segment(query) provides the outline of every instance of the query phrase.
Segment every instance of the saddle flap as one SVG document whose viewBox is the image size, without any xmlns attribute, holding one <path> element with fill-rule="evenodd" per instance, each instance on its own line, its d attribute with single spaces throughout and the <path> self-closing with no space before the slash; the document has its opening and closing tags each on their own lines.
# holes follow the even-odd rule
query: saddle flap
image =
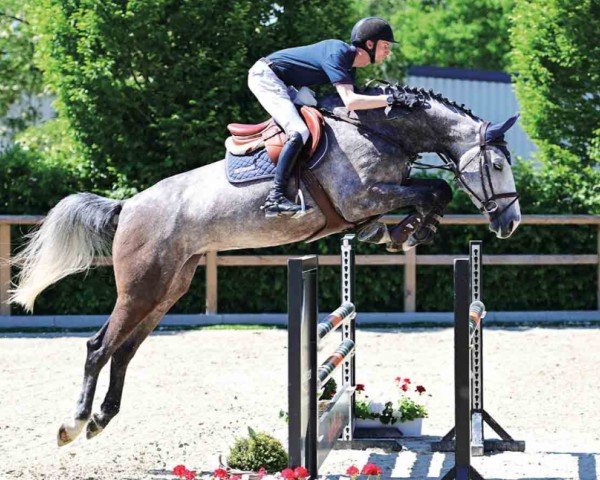
<svg viewBox="0 0 600 480">
<path fill-rule="evenodd" d="M 310 158 L 316 150 L 320 141 L 322 133 L 322 127 L 324 122 L 323 115 L 317 109 L 307 106 L 302 106 L 300 111 L 305 122 L 311 134 L 311 142 L 308 154 Z"/>
</svg>

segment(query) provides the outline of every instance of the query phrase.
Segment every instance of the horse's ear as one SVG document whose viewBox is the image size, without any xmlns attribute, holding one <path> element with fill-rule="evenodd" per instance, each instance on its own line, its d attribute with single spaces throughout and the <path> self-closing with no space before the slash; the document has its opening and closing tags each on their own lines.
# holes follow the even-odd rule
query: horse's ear
<svg viewBox="0 0 600 480">
<path fill-rule="evenodd" d="M 517 113 L 502 123 L 496 124 L 492 124 L 487 128 L 485 136 L 485 141 L 490 142 L 499 138 L 515 124 L 520 115 L 521 114 Z"/>
</svg>

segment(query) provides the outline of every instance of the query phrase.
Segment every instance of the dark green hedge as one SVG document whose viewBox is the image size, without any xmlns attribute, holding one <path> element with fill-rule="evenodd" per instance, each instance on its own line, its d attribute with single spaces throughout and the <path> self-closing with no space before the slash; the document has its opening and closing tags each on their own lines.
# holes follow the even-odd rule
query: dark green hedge
<svg viewBox="0 0 600 480">
<path fill-rule="evenodd" d="M 484 297 L 490 310 L 532 310 L 595 309 L 597 278 L 595 266 L 487 266 L 483 272 Z M 597 226 L 521 226 L 510 239 L 500 240 L 488 231 L 487 226 L 444 226 L 439 229 L 435 245 L 419 247 L 419 254 L 467 253 L 468 240 L 479 239 L 484 240 L 484 254 L 513 254 L 590 254 L 596 252 Z M 219 271 L 219 311 L 224 312 L 283 312 L 286 307 L 286 269 L 282 267 L 221 267 Z M 115 290 L 112 269 L 100 266 L 87 274 L 68 277 L 43 293 L 37 302 L 36 313 L 76 313 L 81 314 L 106 313 L 110 311 L 115 297 Z M 403 267 L 371 267 L 359 266 L 357 270 L 357 304 L 361 311 L 403 311 Z M 449 311 L 452 307 L 452 275 L 450 267 L 422 266 L 417 268 L 417 310 L 422 311 Z M 232 252 L 227 254 L 339 254 L 339 235 L 311 244 L 300 244 L 267 249 Z M 321 310 L 333 309 L 339 302 L 339 267 L 322 267 L 320 271 Z M 200 267 L 189 293 L 172 309 L 176 313 L 202 312 L 204 306 L 204 269 Z M 474 212 L 461 192 L 456 197 L 451 210 L 455 213 Z M 385 253 L 383 247 L 357 243 L 355 251 L 359 254 Z M 536 186 L 519 183 L 525 191 Z M 543 209 L 548 205 L 540 204 L 538 208 Z M 529 208 L 527 213 L 537 213 Z M 12 234 L 17 236 L 17 227 Z"/>
</svg>

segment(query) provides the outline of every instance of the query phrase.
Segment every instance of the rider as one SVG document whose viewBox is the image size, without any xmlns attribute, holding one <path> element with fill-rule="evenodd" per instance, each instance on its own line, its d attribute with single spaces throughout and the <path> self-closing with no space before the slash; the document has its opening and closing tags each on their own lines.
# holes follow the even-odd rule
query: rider
<svg viewBox="0 0 600 480">
<path fill-rule="evenodd" d="M 298 88 L 331 83 L 335 86 L 347 110 L 359 110 L 385 107 L 392 104 L 394 99 L 387 95 L 372 96 L 359 94 L 354 91 L 355 68 L 383 62 L 390 54 L 391 44 L 396 43 L 391 27 L 387 21 L 377 17 L 362 18 L 355 24 L 351 33 L 351 45 L 339 40 L 332 39 L 305 46 L 290 48 L 278 51 L 258 60 L 249 70 L 248 86 L 263 107 L 286 133 L 287 139 L 280 153 L 273 186 L 263 206 L 266 216 L 293 215 L 301 210 L 301 206 L 289 200 L 284 194 L 295 163 L 309 136 L 309 130 L 295 107 L 289 92 L 290 86 Z"/>
</svg>

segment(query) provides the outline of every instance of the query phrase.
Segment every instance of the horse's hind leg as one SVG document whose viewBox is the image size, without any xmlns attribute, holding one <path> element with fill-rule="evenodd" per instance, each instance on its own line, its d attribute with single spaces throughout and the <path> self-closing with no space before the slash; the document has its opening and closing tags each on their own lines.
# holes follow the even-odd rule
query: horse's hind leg
<svg viewBox="0 0 600 480">
<path fill-rule="evenodd" d="M 183 266 L 167 296 L 168 300 L 155 309 L 134 331 L 126 341 L 115 352 L 112 357 L 109 388 L 101 407 L 101 411 L 92 415 L 87 425 L 87 439 L 92 438 L 102 432 L 107 425 L 119 412 L 127 367 L 140 345 L 154 329 L 174 303 L 188 291 L 198 264 L 199 256 L 193 256 Z"/>
<path fill-rule="evenodd" d="M 151 255 L 142 250 L 131 256 L 125 262 L 122 258 L 120 263 L 115 257 L 115 271 L 119 295 L 115 306 L 108 321 L 101 329 L 87 344 L 88 351 L 85 365 L 83 386 L 77 403 L 73 419 L 63 424 L 59 429 L 57 441 L 59 446 L 69 443 L 75 439 L 89 420 L 98 377 L 101 370 L 115 352 L 141 323 L 158 307 L 162 304 L 173 283 L 175 277 L 182 265 L 173 258 Z"/>
</svg>

